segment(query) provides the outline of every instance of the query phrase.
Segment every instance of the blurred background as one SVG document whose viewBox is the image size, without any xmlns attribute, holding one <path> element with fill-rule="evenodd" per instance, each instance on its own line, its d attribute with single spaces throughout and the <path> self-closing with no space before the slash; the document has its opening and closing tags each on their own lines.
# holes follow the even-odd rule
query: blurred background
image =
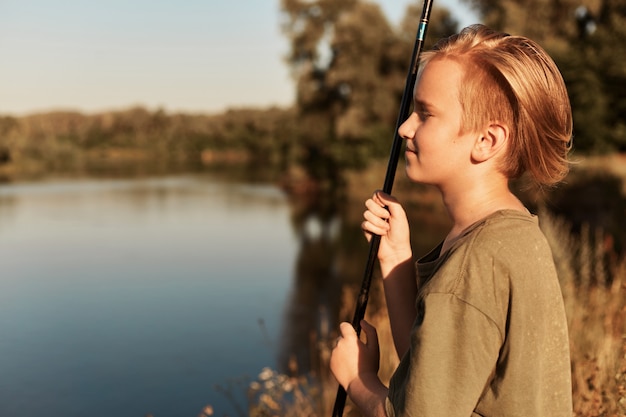
<svg viewBox="0 0 626 417">
<path fill-rule="evenodd" d="M 310 415 L 327 415 L 337 386 L 327 372 L 328 347 L 340 320 L 350 320 L 368 249 L 359 229 L 363 200 L 381 186 L 422 3 L 403 0 L 330 0 L 144 1 L 4 0 L 0 4 L 0 359 L 0 415 L 20 417 L 45 414 L 57 416 Z M 540 213 L 560 271 L 570 327 L 576 415 L 626 415 L 625 260 L 626 224 L 626 3 L 622 0 L 435 0 L 426 45 L 479 21 L 494 28 L 534 38 L 551 54 L 565 77 L 574 114 L 573 172 L 556 190 L 533 190 L 514 183 L 515 191 L 533 211 Z M 425 253 L 445 235 L 448 222 L 436 191 L 405 181 L 401 162 L 394 191 L 410 211 L 415 254 Z M 375 285 L 369 313 L 385 334 L 384 304 Z M 391 358 L 381 372 L 388 376 L 395 363 Z"/>
</svg>

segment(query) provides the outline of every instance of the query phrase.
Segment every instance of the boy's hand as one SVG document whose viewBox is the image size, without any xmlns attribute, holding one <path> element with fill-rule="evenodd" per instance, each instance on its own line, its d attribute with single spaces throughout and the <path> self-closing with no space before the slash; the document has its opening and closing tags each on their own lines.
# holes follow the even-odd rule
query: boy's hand
<svg viewBox="0 0 626 417">
<path fill-rule="evenodd" d="M 377 333 L 375 328 L 364 320 L 361 320 L 361 327 L 365 333 L 366 338 L 365 342 L 360 341 L 354 329 L 350 323 L 345 322 L 341 323 L 340 328 L 341 335 L 338 339 L 337 345 L 332 351 L 330 363 L 331 370 L 337 380 L 347 391 L 350 384 L 357 379 L 363 379 L 364 376 L 370 375 L 377 376 L 379 365 L 379 349 Z"/>
<path fill-rule="evenodd" d="M 399 263 L 411 258 L 412 254 L 410 243 L 410 231 L 407 217 L 405 212 L 398 200 L 391 196 L 381 191 L 376 191 L 372 197 L 366 201 L 365 205 L 367 209 L 363 215 L 365 219 L 361 226 L 368 240 L 371 240 L 372 234 L 381 235 L 381 241 L 378 253 L 379 262 Z"/>
</svg>

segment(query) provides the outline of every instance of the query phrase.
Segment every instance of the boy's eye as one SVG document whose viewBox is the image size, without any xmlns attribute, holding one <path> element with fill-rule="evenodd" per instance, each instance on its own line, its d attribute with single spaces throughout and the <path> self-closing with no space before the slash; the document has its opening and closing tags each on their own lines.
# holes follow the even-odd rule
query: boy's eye
<svg viewBox="0 0 626 417">
<path fill-rule="evenodd" d="M 432 114 L 429 110 L 430 110 L 428 105 L 420 100 L 416 100 L 414 103 L 414 111 L 418 116 L 421 121 L 424 121 L 433 115 Z"/>
<path fill-rule="evenodd" d="M 417 109 L 416 112 L 419 118 L 419 119 L 423 121 L 432 116 L 433 115 L 429 112 L 425 110 L 421 110 Z"/>
</svg>

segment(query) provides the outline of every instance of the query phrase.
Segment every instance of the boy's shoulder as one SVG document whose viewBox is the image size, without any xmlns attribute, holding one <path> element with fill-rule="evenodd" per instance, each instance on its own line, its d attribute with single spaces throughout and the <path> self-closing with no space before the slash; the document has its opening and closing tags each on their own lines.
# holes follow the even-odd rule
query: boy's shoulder
<svg viewBox="0 0 626 417">
<path fill-rule="evenodd" d="M 468 230 L 457 248 L 465 262 L 476 263 L 480 264 L 485 263 L 504 266 L 508 265 L 512 272 L 525 270 L 528 263 L 552 265 L 552 253 L 548 241 L 539 226 L 538 216 L 513 210 L 504 210 L 496 212 L 479 222 Z"/>
<path fill-rule="evenodd" d="M 428 278 L 420 275 L 420 280 L 426 284 L 422 287 L 421 296 L 431 293 L 447 293 L 452 294 L 470 304 L 489 310 L 495 306 L 499 310 L 508 298 L 513 287 L 525 292 L 522 288 L 537 285 L 537 281 L 552 280 L 556 278 L 552 253 L 545 237 L 539 227 L 537 217 L 531 214 L 510 210 L 504 210 L 493 214 L 469 227 L 451 249 L 442 255 L 432 267 Z"/>
<path fill-rule="evenodd" d="M 537 216 L 529 213 L 515 210 L 501 210 L 495 212 L 474 224 L 466 229 L 463 234 L 463 239 L 460 239 L 460 246 L 465 243 L 471 249 L 475 248 L 478 244 L 482 249 L 487 249 L 492 248 L 496 250 L 500 250 L 507 247 L 519 247 L 521 243 L 538 240 L 545 240 L 539 226 Z"/>
</svg>

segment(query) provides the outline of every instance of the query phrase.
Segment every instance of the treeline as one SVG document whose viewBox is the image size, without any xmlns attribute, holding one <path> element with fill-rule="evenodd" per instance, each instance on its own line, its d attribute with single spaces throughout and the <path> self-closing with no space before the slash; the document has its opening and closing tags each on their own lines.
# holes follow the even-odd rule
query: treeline
<svg viewBox="0 0 626 417">
<path fill-rule="evenodd" d="M 161 109 L 151 111 L 140 106 L 126 110 L 92 114 L 85 114 L 77 112 L 54 112 L 18 117 L 5 116 L 0 118 L 0 167 L 14 167 L 18 170 L 69 169 L 86 160 L 107 159 L 114 163 L 124 159 L 174 161 L 193 163 L 250 160 L 272 164 L 284 163 L 296 152 L 294 148 L 295 120 L 293 110 L 279 108 L 257 109 L 238 109 L 212 115 L 167 113 Z"/>
<path fill-rule="evenodd" d="M 381 154 L 376 148 L 362 140 L 352 140 L 348 150 L 345 142 L 327 143 L 325 148 L 317 147 L 318 142 L 306 140 L 294 108 L 249 108 L 231 109 L 219 114 L 195 114 L 167 113 L 162 109 L 150 110 L 140 106 L 129 109 L 92 114 L 64 111 L 51 112 L 18 117 L 0 115 L 0 174 L 25 175 L 49 172 L 72 171 L 90 164 L 108 164 L 113 166 L 127 162 L 140 163 L 147 162 L 175 163 L 188 165 L 251 164 L 266 170 L 289 171 L 295 166 L 307 168 L 306 176 L 314 180 L 336 178 L 336 170 L 362 165 Z M 379 140 L 387 148 L 393 129 L 384 126 L 384 137 Z"/>
</svg>

